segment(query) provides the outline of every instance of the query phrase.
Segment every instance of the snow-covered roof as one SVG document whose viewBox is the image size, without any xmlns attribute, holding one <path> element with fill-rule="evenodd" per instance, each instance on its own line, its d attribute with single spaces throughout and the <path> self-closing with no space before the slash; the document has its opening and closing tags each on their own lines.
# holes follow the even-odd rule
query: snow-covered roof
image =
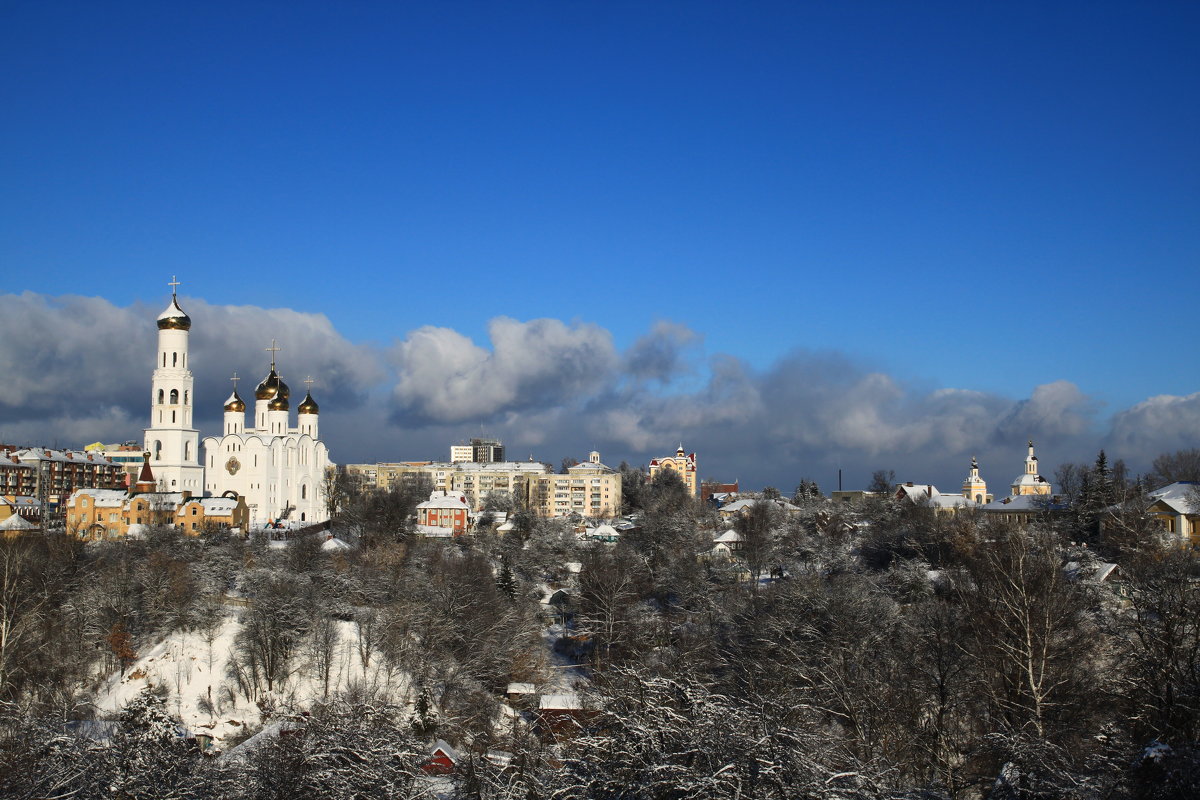
<svg viewBox="0 0 1200 800">
<path fill-rule="evenodd" d="M 452 538 L 454 534 L 453 529 L 445 527 L 424 525 L 416 525 L 416 532 L 420 535 L 431 538 Z"/>
<path fill-rule="evenodd" d="M 1179 514 L 1189 514 L 1200 513 L 1200 508 L 1194 500 L 1200 496 L 1200 482 L 1186 481 L 1180 481 L 1168 485 L 1149 493 L 1149 498 L 1163 503 Z"/>
<path fill-rule="evenodd" d="M 348 543 L 335 537 L 331 537 L 322 543 L 321 548 L 323 551 L 330 552 L 344 551 L 352 548 Z"/>
<path fill-rule="evenodd" d="M 614 537 L 618 535 L 617 530 L 611 525 L 605 523 L 598 526 L 591 531 L 591 535 L 595 536 Z"/>
<path fill-rule="evenodd" d="M 743 537 L 736 531 L 730 528 L 718 536 L 714 540 L 715 543 L 739 543 L 743 541 Z"/>
<path fill-rule="evenodd" d="M 1047 483 L 1046 479 L 1039 475 L 1033 475 L 1026 473 L 1022 473 L 1010 484 L 1014 487 L 1036 487 L 1041 486 Z"/>
<path fill-rule="evenodd" d="M 428 500 L 421 503 L 416 507 L 419 509 L 444 509 L 469 510 L 468 506 L 461 495 L 448 495 L 435 492 Z"/>
<path fill-rule="evenodd" d="M 439 751 L 452 761 L 457 762 L 460 758 L 456 749 L 444 740 L 439 739 L 430 747 L 429 752 L 432 755 L 436 755 Z"/>
<path fill-rule="evenodd" d="M 572 466 L 568 468 L 568 473 L 579 472 L 597 472 L 612 473 L 616 471 L 608 466 L 598 462 L 586 461 Z"/>
<path fill-rule="evenodd" d="M 512 682 L 508 684 L 507 691 L 508 694 L 536 694 L 536 688 L 535 684 L 526 682 Z"/>
<path fill-rule="evenodd" d="M 18 512 L 35 510 L 40 509 L 41 505 L 40 501 L 35 497 L 19 495 L 14 495 L 7 498 L 0 496 L 0 505 L 8 505 Z"/>
<path fill-rule="evenodd" d="M 982 510 L 990 512 L 1033 512 L 1047 510 L 1056 511 L 1066 509 L 1066 504 L 1057 501 L 1049 495 L 1009 495 L 982 506 Z"/>
<path fill-rule="evenodd" d="M 12 458 L 22 463 L 30 461 L 50 461 L 64 463 L 111 464 L 111 460 L 99 452 L 59 450 L 46 448 L 28 448 L 12 452 Z"/>
<path fill-rule="evenodd" d="M 68 504 L 76 502 L 79 497 L 87 496 L 92 497 L 95 507 L 121 507 L 128 497 L 124 490 L 110 489 L 82 488 L 74 491 L 69 499 Z"/>
<path fill-rule="evenodd" d="M 224 497 L 207 497 L 199 500 L 206 515 L 227 515 L 232 514 L 237 504 L 236 500 Z"/>
<path fill-rule="evenodd" d="M 927 500 L 928 504 L 937 508 L 967 508 L 978 507 L 980 504 L 973 500 L 960 495 L 944 494 L 938 494 Z"/>
<path fill-rule="evenodd" d="M 926 502 L 933 498 L 939 497 L 940 493 L 936 486 L 929 484 L 917 484 L 907 483 L 898 485 L 896 494 L 897 498 L 903 497 L 904 498 L 918 504 Z"/>
<path fill-rule="evenodd" d="M 582 709 L 582 702 L 578 694 L 570 693 L 559 693 L 557 694 L 545 694 L 540 697 L 539 702 L 539 708 L 551 710 L 577 710 Z"/>
<path fill-rule="evenodd" d="M 515 526 L 513 522 L 509 520 L 500 525 L 496 529 L 497 531 L 505 533 L 514 530 Z"/>
<path fill-rule="evenodd" d="M 519 462 L 457 462 L 453 464 L 430 464 L 432 466 L 460 472 L 477 472 L 486 473 L 490 472 L 503 473 L 519 472 L 524 473 L 544 474 L 549 471 L 545 464 L 538 462 Z"/>
<path fill-rule="evenodd" d="M 0 523 L 0 530 L 5 531 L 17 531 L 32 530 L 37 527 L 26 520 L 18 514 L 13 514 Z"/>
</svg>

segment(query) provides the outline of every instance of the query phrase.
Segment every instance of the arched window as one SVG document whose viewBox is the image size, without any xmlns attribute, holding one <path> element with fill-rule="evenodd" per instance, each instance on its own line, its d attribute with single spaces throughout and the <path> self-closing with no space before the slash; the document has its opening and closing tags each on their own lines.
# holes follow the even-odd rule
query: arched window
<svg viewBox="0 0 1200 800">
<path fill-rule="evenodd" d="M 301 499 L 306 499 L 307 495 L 307 487 L 306 485 L 302 485 L 301 490 Z"/>
<path fill-rule="evenodd" d="M 183 394 L 183 405 L 188 405 L 189 399 L 189 393 L 186 389 Z"/>
<path fill-rule="evenodd" d="M 172 365 L 173 367 L 178 366 L 178 353 L 172 353 Z"/>
<path fill-rule="evenodd" d="M 190 460 L 190 442 L 185 442 L 184 447 L 184 460 L 186 461 Z"/>
<path fill-rule="evenodd" d="M 179 400 L 179 391 L 176 389 L 172 389 L 170 392 L 170 404 L 174 405 L 178 404 Z"/>
<path fill-rule="evenodd" d="M 162 367 L 166 368 L 166 355 L 165 350 L 162 354 Z"/>
<path fill-rule="evenodd" d="M 165 399 L 165 394 L 163 389 L 159 389 L 158 394 L 158 404 L 163 404 Z"/>
<path fill-rule="evenodd" d="M 156 461 L 161 459 L 161 454 L 162 446 L 161 441 L 155 439 L 154 443 L 154 457 Z"/>
</svg>

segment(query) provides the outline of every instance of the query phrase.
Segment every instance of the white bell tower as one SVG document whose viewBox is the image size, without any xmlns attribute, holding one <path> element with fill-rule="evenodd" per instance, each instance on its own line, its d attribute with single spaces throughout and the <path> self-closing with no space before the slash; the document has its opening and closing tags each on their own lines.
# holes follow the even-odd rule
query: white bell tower
<svg viewBox="0 0 1200 800">
<path fill-rule="evenodd" d="M 145 450 L 151 454 L 150 460 L 160 491 L 176 492 L 189 491 L 195 496 L 203 495 L 204 480 L 198 452 L 198 431 L 192 428 L 192 416 L 194 405 L 193 376 L 188 367 L 188 346 L 191 321 L 178 304 L 175 290 L 180 283 L 173 277 L 171 303 L 157 318 L 158 334 L 158 350 L 152 379 L 151 424 L 145 431 Z"/>
</svg>

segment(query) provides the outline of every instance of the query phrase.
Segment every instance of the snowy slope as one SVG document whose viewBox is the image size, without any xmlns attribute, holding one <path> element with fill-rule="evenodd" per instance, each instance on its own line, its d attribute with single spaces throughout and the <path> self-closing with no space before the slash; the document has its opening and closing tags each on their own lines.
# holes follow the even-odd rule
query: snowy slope
<svg viewBox="0 0 1200 800">
<path fill-rule="evenodd" d="M 262 723 L 260 707 L 238 691 L 236 683 L 227 677 L 227 668 L 240 625 L 238 614 L 229 613 L 210 639 L 200 632 L 176 632 L 146 650 L 130 669 L 108 677 L 98 689 L 95 704 L 102 715 L 113 713 L 148 686 L 166 687 L 168 708 L 194 733 L 206 733 L 220 740 L 242 731 L 245 725 L 255 729 Z M 376 654 L 365 671 L 356 648 L 357 630 L 353 622 L 338 622 L 338 642 L 332 667 L 329 690 L 331 694 L 354 685 L 372 689 L 400 703 L 407 700 L 408 683 L 405 676 L 385 671 L 383 659 Z M 287 680 L 266 698 L 267 703 L 295 703 L 302 707 L 323 696 L 323 686 L 301 653 L 293 659 L 291 673 Z"/>
</svg>

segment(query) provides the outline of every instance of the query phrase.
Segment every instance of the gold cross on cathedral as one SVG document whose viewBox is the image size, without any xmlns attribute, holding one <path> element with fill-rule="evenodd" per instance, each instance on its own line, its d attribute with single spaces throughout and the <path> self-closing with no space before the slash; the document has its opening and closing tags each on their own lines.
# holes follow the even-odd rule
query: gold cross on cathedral
<svg viewBox="0 0 1200 800">
<path fill-rule="evenodd" d="M 240 379 L 235 371 L 230 379 L 234 385 L 234 390 L 236 394 L 237 386 L 238 382 Z"/>
<path fill-rule="evenodd" d="M 315 382 L 313 378 L 309 375 L 303 381 L 306 385 L 306 390 L 311 392 L 311 385 Z"/>
<path fill-rule="evenodd" d="M 173 298 L 176 294 L 176 290 L 179 285 L 182 285 L 177 280 L 176 276 L 174 274 L 172 277 L 172 281 L 167 284 L 172 287 L 172 292 Z"/>
<path fill-rule="evenodd" d="M 275 354 L 283 348 L 278 347 L 274 338 L 271 340 L 271 346 L 264 349 L 271 353 L 271 369 L 274 370 L 276 365 L 275 362 Z"/>
</svg>

